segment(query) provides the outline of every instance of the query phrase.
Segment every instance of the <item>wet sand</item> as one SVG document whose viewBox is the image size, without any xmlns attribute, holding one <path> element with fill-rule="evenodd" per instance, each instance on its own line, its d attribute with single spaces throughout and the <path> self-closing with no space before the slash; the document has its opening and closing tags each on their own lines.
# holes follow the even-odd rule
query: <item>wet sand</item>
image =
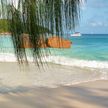
<svg viewBox="0 0 108 108">
<path fill-rule="evenodd" d="M 56 87 L 64 85 L 71 85 L 80 83 L 85 82 L 97 80 L 101 80 L 106 75 L 100 71 L 97 70 L 99 69 L 84 68 L 72 67 L 60 65 L 52 64 L 45 64 L 43 68 L 41 65 L 39 69 L 37 66 L 37 65 L 30 63 L 29 66 L 22 65 L 20 66 L 16 63 L 8 62 L 10 63 L 3 62 L 1 63 L 0 64 L 0 86 L 7 86 L 11 87 L 22 86 L 30 86 L 47 87 Z"/>
</svg>

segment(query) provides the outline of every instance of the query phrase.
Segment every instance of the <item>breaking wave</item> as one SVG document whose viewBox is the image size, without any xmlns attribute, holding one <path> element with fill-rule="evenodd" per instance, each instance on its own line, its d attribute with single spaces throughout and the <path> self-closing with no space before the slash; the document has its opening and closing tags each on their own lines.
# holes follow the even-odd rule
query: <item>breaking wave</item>
<svg viewBox="0 0 108 108">
<path fill-rule="evenodd" d="M 44 56 L 46 57 L 42 57 L 41 59 L 43 62 L 47 62 L 54 63 L 56 64 L 69 66 L 82 67 L 97 68 L 104 69 L 108 69 L 108 62 L 107 61 L 103 61 L 89 60 L 83 60 L 79 59 L 69 58 L 61 56 Z M 17 60 L 14 54 L 6 53 L 0 53 L 0 61 L 3 62 L 16 62 Z M 33 61 L 33 58 L 32 57 L 28 57 L 28 61 L 31 62 Z"/>
<path fill-rule="evenodd" d="M 100 69 L 104 68 L 108 69 L 108 62 L 103 61 L 89 60 L 84 60 L 71 58 L 56 56 L 50 56 L 46 58 L 47 63 L 48 62 L 51 62 L 57 64 L 69 66 L 83 67 L 96 68 L 102 68 Z"/>
</svg>

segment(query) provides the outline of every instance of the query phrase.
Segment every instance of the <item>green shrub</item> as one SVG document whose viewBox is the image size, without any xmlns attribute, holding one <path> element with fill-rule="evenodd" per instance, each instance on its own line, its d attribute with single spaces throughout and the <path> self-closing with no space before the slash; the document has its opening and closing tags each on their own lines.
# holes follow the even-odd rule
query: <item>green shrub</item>
<svg viewBox="0 0 108 108">
<path fill-rule="evenodd" d="M 9 32 L 9 26 L 8 28 L 9 23 L 8 25 L 9 21 L 5 19 L 0 19 L 0 33 Z"/>
</svg>

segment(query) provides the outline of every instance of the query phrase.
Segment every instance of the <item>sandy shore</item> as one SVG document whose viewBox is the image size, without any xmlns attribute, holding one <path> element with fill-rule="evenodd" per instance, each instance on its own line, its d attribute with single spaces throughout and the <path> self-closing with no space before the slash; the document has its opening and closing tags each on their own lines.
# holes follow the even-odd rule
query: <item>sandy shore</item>
<svg viewBox="0 0 108 108">
<path fill-rule="evenodd" d="M 0 108 L 108 108 L 108 81 L 95 81 L 93 82 L 89 82 L 76 85 L 72 86 L 63 86 L 55 88 L 39 87 L 31 88 L 33 87 L 19 87 L 15 88 L 11 91 L 7 92 L 6 91 L 2 92 L 0 92 Z"/>
<path fill-rule="evenodd" d="M 103 77 L 104 73 L 103 73 L 97 69 L 85 68 L 72 67 L 59 65 L 53 64 L 47 64 L 42 67 L 42 65 L 39 69 L 35 64 L 30 63 L 29 67 L 24 65 L 20 67 L 19 66 L 17 63 L 12 63 L 2 62 L 4 63 L 0 63 L 0 86 L 7 86 L 11 87 L 22 86 L 30 86 L 47 87 L 55 87 L 65 85 L 71 85 L 80 83 L 85 82 L 96 80 L 101 80 Z"/>
<path fill-rule="evenodd" d="M 97 73 L 95 69 L 90 70 L 86 68 L 85 69 L 79 68 L 74 68 L 57 65 L 51 65 L 44 68 L 44 72 L 42 66 L 40 69 L 36 66 L 32 64 L 29 68 L 25 67 L 26 66 L 20 67 L 16 64 L 18 63 L 0 63 L 0 108 L 108 108 L 108 80 L 101 80 L 89 82 L 84 81 L 91 80 L 94 76 L 96 79 L 99 78 L 101 79 L 101 74 Z M 82 83 L 77 84 L 76 79 L 80 82 L 79 78 L 80 80 L 84 82 Z M 74 81 L 74 85 L 72 85 L 73 83 Z"/>
</svg>

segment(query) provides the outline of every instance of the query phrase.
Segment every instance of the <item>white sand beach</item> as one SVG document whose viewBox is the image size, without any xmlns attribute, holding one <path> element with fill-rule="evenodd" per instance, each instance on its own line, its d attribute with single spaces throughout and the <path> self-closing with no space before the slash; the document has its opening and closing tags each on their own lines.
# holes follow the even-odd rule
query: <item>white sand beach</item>
<svg viewBox="0 0 108 108">
<path fill-rule="evenodd" d="M 96 81 L 92 82 L 84 83 L 73 86 L 63 86 L 56 88 L 38 87 L 33 88 L 31 87 L 21 87 L 13 88 L 12 90 L 8 91 L 0 92 L 0 108 L 108 108 L 108 81 Z"/>
<path fill-rule="evenodd" d="M 101 80 L 101 79 L 96 81 L 87 81 L 87 77 L 90 80 L 93 76 L 91 75 L 93 70 L 89 71 L 79 68 L 73 68 L 57 65 L 53 65 L 51 64 L 44 68 L 44 72 L 40 67 L 40 69 L 35 66 L 34 64 L 30 64 L 30 68 L 24 67 L 19 67 L 17 63 L 9 63 L 3 62 L 5 63 L 0 63 L 0 108 L 108 108 L 108 80 Z M 81 82 L 77 77 L 77 81 L 74 81 L 74 78 L 79 75 L 80 77 L 82 73 L 83 72 L 85 76 L 79 78 L 85 79 Z M 99 75 L 101 74 L 95 74 L 95 78 L 97 75 L 98 79 L 100 77 Z M 79 74 L 76 73 L 78 72 Z"/>
</svg>

